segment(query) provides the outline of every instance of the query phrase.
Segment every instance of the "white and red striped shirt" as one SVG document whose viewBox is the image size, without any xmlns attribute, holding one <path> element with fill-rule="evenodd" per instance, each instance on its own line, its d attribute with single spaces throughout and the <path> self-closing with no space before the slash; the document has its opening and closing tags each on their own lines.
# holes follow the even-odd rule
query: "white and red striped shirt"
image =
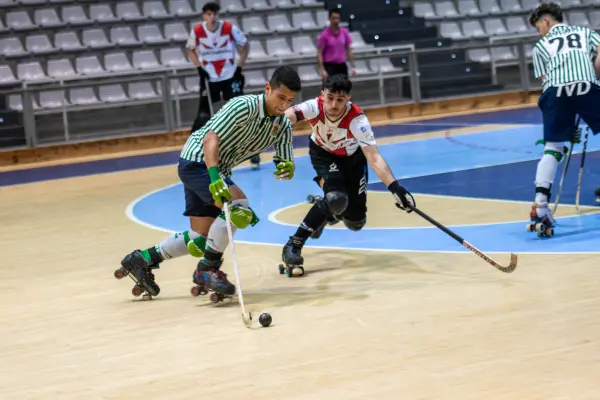
<svg viewBox="0 0 600 400">
<path fill-rule="evenodd" d="M 206 26 L 206 22 L 199 23 L 192 28 L 186 47 L 197 50 L 198 56 L 204 70 L 210 75 L 210 82 L 216 82 L 231 79 L 234 75 L 237 68 L 236 51 L 236 46 L 245 46 L 247 43 L 247 38 L 239 28 L 228 21 L 219 21 L 216 30 L 212 33 Z"/>
<path fill-rule="evenodd" d="M 330 153 L 341 156 L 349 156 L 355 153 L 359 147 L 373 146 L 377 144 L 368 119 L 359 106 L 348 102 L 345 113 L 336 121 L 332 121 L 325 115 L 322 96 L 307 101 L 292 107 L 298 122 L 305 120 L 311 124 L 313 132 L 310 138 L 313 142 Z"/>
</svg>

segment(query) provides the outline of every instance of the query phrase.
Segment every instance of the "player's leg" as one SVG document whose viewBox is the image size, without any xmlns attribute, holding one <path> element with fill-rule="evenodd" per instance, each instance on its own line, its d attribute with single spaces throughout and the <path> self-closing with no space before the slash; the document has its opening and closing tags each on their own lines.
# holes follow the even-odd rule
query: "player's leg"
<svg viewBox="0 0 600 400">
<path fill-rule="evenodd" d="M 554 221 L 549 206 L 552 185 L 554 181 L 559 164 L 564 157 L 564 143 L 573 139 L 575 131 L 575 114 L 568 97 L 556 88 L 548 88 L 539 99 L 539 107 L 542 113 L 544 129 L 544 153 L 538 164 L 535 179 L 535 201 L 530 212 L 531 226 L 538 225 L 550 228 L 554 226 Z"/>
<path fill-rule="evenodd" d="M 317 174 L 316 180 L 319 185 L 321 181 L 324 194 L 323 198 L 317 201 L 310 209 L 294 235 L 290 237 L 283 249 L 282 258 L 287 265 L 301 265 L 303 261 L 301 251 L 307 239 L 323 228 L 326 222 L 335 223 L 348 207 L 348 196 L 345 185 L 343 171 L 343 158 L 334 156 L 310 142 L 309 152 L 312 164 Z"/>
<path fill-rule="evenodd" d="M 368 174 L 368 165 L 365 157 L 361 150 L 351 156 L 354 158 L 352 166 L 348 168 L 348 172 L 345 177 L 346 185 L 349 197 L 349 203 L 347 208 L 342 215 L 342 221 L 347 228 L 353 231 L 360 231 L 366 225 L 367 217 L 367 196 Z"/>
<path fill-rule="evenodd" d="M 228 231 L 224 213 L 219 209 L 218 216 L 211 225 L 208 234 L 203 259 L 199 261 L 193 278 L 195 283 L 221 294 L 229 296 L 235 294 L 235 286 L 227 280 L 227 275 L 220 270 L 223 260 L 223 255 L 229 243 Z M 250 225 L 255 225 L 258 221 L 258 219 L 250 207 L 249 202 L 242 190 L 229 179 L 225 179 L 225 182 L 228 186 L 232 196 L 230 212 L 232 234 L 235 235 L 236 229 L 243 229 Z"/>
<path fill-rule="evenodd" d="M 573 103 L 576 113 L 580 115 L 584 122 L 587 124 L 594 135 L 600 134 L 600 87 L 594 84 L 588 83 L 579 83 L 579 92 L 582 94 L 573 98 Z M 600 187 L 595 190 L 596 201 L 600 203 Z"/>
</svg>

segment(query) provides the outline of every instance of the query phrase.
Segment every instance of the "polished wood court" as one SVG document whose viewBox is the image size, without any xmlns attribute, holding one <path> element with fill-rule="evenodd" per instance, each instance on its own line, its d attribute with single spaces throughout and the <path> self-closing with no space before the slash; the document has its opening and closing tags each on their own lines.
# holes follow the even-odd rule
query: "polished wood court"
<svg viewBox="0 0 600 400">
<path fill-rule="evenodd" d="M 498 272 L 472 254 L 388 252 L 305 249 L 308 276 L 291 280 L 277 273 L 281 247 L 237 245 L 245 300 L 256 319 L 261 312 L 272 313 L 273 326 L 262 329 L 255 320 L 252 330 L 244 328 L 237 302 L 212 305 L 206 297 L 192 298 L 189 293 L 195 261 L 190 256 L 166 262 L 156 273 L 162 293 L 152 301 L 139 301 L 130 295 L 132 281 L 112 278 L 123 254 L 160 241 L 166 234 L 133 223 L 124 212 L 130 202 L 148 192 L 177 182 L 176 168 L 169 166 L 0 188 L 0 237 L 3 255 L 0 270 L 0 399 L 355 399 L 362 398 L 395 399 L 520 400 L 599 399 L 600 366 L 600 283 L 597 254 L 520 255 L 518 271 L 509 275 Z M 427 196 L 417 197 L 443 222 L 490 222 L 488 204 L 465 206 Z M 530 204 L 508 203 L 498 206 L 500 220 L 521 219 Z M 370 198 L 374 224 L 384 220 L 390 197 L 375 195 Z M 301 215 L 292 209 L 280 218 L 295 222 Z M 234 279 L 229 252 L 223 269 Z"/>
</svg>

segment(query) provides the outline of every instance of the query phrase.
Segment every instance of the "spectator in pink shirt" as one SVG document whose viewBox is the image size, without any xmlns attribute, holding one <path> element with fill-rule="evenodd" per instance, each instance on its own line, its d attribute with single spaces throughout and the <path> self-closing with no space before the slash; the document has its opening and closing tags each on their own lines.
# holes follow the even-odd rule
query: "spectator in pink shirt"
<svg viewBox="0 0 600 400">
<path fill-rule="evenodd" d="M 356 74 L 356 70 L 351 49 L 351 37 L 347 29 L 340 27 L 341 19 L 341 12 L 337 9 L 332 9 L 329 13 L 330 26 L 321 33 L 318 39 L 317 59 L 321 75 L 324 81 L 329 75 L 341 74 L 348 77 L 348 68 L 346 62 L 347 58 L 352 67 L 351 72 L 354 77 Z"/>
</svg>

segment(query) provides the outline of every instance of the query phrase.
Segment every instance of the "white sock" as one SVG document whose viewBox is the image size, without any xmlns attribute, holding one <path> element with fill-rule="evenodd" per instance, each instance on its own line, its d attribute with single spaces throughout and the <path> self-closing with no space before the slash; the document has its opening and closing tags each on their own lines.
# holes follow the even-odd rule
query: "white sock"
<svg viewBox="0 0 600 400">
<path fill-rule="evenodd" d="M 206 246 L 212 250 L 219 253 L 224 253 L 229 241 L 226 222 L 223 215 L 220 215 L 213 223 L 210 228 L 207 239 Z M 246 199 L 241 199 L 232 201 L 232 205 L 238 204 L 244 207 L 249 207 L 249 201 Z M 234 236 L 237 228 L 231 224 L 232 236 Z"/>
<path fill-rule="evenodd" d="M 554 181 L 559 162 L 555 154 L 562 154 L 563 148 L 563 144 L 561 143 L 550 142 L 545 145 L 544 154 L 538 164 L 535 182 L 536 188 L 541 187 L 549 190 Z M 538 203 L 548 203 L 548 197 L 546 194 L 537 192 L 535 198 L 535 202 Z"/>
<path fill-rule="evenodd" d="M 200 234 L 192 230 L 176 233 L 167 237 L 161 242 L 154 247 L 164 260 L 167 260 L 189 254 L 188 251 L 187 244 L 189 241 L 201 236 Z"/>
</svg>

